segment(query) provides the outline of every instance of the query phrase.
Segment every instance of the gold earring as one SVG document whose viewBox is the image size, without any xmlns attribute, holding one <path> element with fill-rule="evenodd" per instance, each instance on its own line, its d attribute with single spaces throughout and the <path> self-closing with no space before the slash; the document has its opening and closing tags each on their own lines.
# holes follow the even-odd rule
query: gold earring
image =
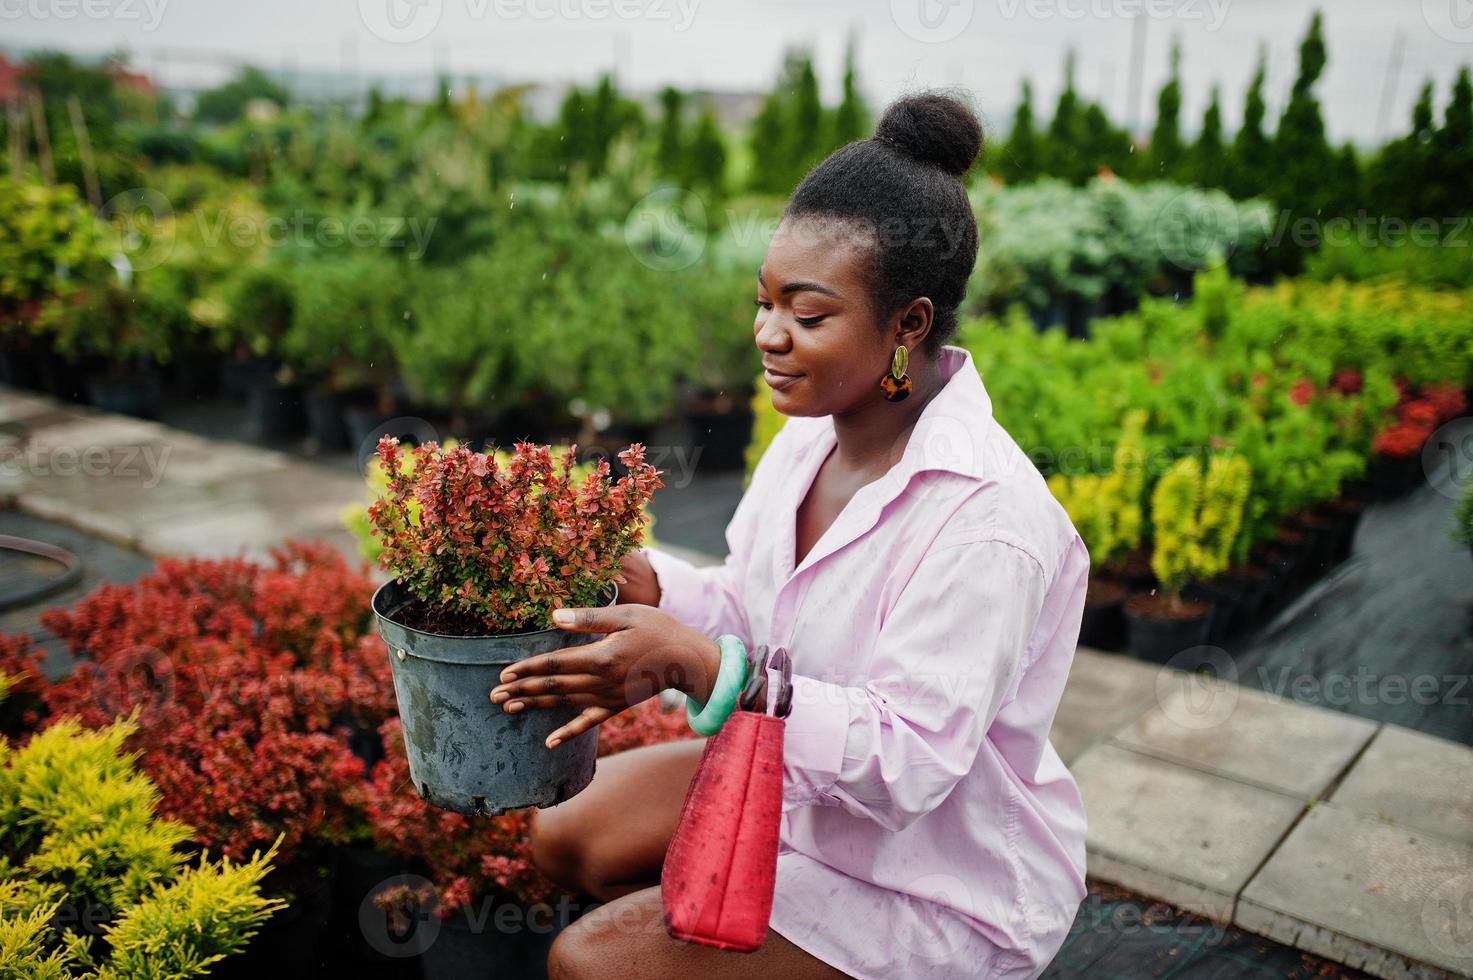
<svg viewBox="0 0 1473 980">
<path fill-rule="evenodd" d="M 908 365 L 908 349 L 903 345 L 898 345 L 892 357 L 890 373 L 883 377 L 880 384 L 884 398 L 892 402 L 902 401 L 909 395 L 913 383 L 906 373 Z"/>
</svg>

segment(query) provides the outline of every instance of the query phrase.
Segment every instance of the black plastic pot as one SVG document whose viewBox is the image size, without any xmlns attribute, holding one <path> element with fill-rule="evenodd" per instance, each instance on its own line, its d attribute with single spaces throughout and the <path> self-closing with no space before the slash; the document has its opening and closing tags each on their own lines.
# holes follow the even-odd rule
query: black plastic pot
<svg viewBox="0 0 1473 980">
<path fill-rule="evenodd" d="M 169 366 L 167 388 L 182 397 L 199 400 L 216 398 L 222 394 L 221 382 L 222 360 L 218 352 L 212 350 L 184 349 L 175 354 Z"/>
<path fill-rule="evenodd" d="M 306 417 L 302 390 L 296 385 L 280 385 L 269 375 L 255 379 L 248 398 L 248 415 L 251 438 L 267 442 L 300 437 L 306 428 Z"/>
<path fill-rule="evenodd" d="M 344 419 L 342 402 L 334 392 L 309 389 L 305 395 L 304 404 L 309 432 L 320 450 L 342 450 L 350 447 L 348 431 Z"/>
<path fill-rule="evenodd" d="M 1348 560 L 1353 553 L 1356 533 L 1364 511 L 1364 506 L 1361 501 L 1348 497 L 1342 497 L 1330 502 L 1329 508 L 1336 520 L 1336 529 L 1330 552 L 1332 565 Z"/>
<path fill-rule="evenodd" d="M 727 413 L 712 413 L 690 412 L 685 415 L 691 429 L 694 450 L 697 454 L 693 456 L 694 463 L 709 472 L 727 472 L 745 469 L 745 454 L 752 435 L 754 417 L 750 411 L 743 410 Z"/>
<path fill-rule="evenodd" d="M 219 370 L 220 392 L 224 397 L 246 401 L 262 379 L 271 377 L 274 373 L 274 365 L 266 358 L 229 358 L 222 363 Z"/>
<path fill-rule="evenodd" d="M 528 934 L 523 927 L 507 933 L 498 927 L 497 908 L 503 901 L 486 898 L 474 901 L 464 908 L 456 910 L 440 922 L 438 933 L 420 958 L 423 980 L 500 980 L 504 978 L 524 976 L 530 960 Z"/>
<path fill-rule="evenodd" d="M 1117 651 L 1124 648 L 1126 641 L 1126 625 L 1123 613 L 1123 606 L 1129 592 L 1121 583 L 1106 579 L 1091 581 L 1083 612 L 1078 643 L 1105 651 Z"/>
<path fill-rule="evenodd" d="M 262 977 L 301 977 L 330 975 L 335 971 L 334 957 L 329 944 L 323 941 L 328 932 L 332 915 L 333 868 L 330 862 L 294 886 L 288 899 L 292 904 L 270 917 L 241 953 L 221 961 L 212 968 L 211 975 L 226 980 L 257 980 Z M 269 873 L 262 894 L 272 895 L 271 877 Z"/>
<path fill-rule="evenodd" d="M 1218 644 L 1240 626 L 1240 610 L 1244 607 L 1247 588 L 1246 583 L 1221 577 L 1208 582 L 1190 584 L 1183 592 L 1184 597 L 1209 602 L 1211 610 L 1207 642 Z"/>
<path fill-rule="evenodd" d="M 1194 606 L 1201 607 L 1192 616 L 1163 618 L 1139 611 L 1133 604 L 1142 596 L 1136 596 L 1126 603 L 1124 613 L 1128 627 L 1128 650 L 1133 657 L 1157 663 L 1166 663 L 1183 651 L 1208 644 L 1213 607 L 1211 603 L 1201 600 L 1185 600 Z"/>
<path fill-rule="evenodd" d="M 103 411 L 150 419 L 157 419 L 162 395 L 162 374 L 156 369 L 149 369 L 119 377 L 99 377 L 89 378 L 86 383 L 87 396 L 90 403 Z"/>
<path fill-rule="evenodd" d="M 1244 633 L 1258 624 L 1272 579 L 1269 570 L 1256 566 L 1240 567 L 1236 570 L 1231 570 L 1221 580 L 1237 590 L 1238 602 L 1227 625 L 1228 633 Z"/>
<path fill-rule="evenodd" d="M 1368 464 L 1366 478 L 1369 484 L 1370 499 L 1385 501 L 1395 499 L 1411 489 L 1422 474 L 1421 456 L 1420 453 L 1402 457 L 1376 456 Z"/>
<path fill-rule="evenodd" d="M 594 778 L 598 734 L 596 727 L 547 750 L 545 741 L 554 730 L 572 721 L 583 710 L 577 705 L 508 712 L 487 697 L 508 665 L 532 656 L 593 642 L 601 635 L 549 628 L 511 634 L 454 636 L 421 631 L 402 622 L 416 598 L 394 579 L 377 589 L 371 603 L 379 633 L 386 643 L 412 783 L 422 798 L 436 806 L 476 816 L 492 816 L 513 808 L 553 806 L 581 792 Z M 606 606 L 617 601 L 617 587 L 611 583 Z"/>
<path fill-rule="evenodd" d="M 411 958 L 418 950 L 406 949 L 395 955 L 395 946 L 381 940 L 376 946 L 365 933 L 365 917 L 372 927 L 374 916 L 364 914 L 364 905 L 384 887 L 412 870 L 401 856 L 364 846 L 350 846 L 339 849 L 335 867 L 329 940 L 333 952 L 358 964 L 373 964 L 382 968 Z"/>
</svg>

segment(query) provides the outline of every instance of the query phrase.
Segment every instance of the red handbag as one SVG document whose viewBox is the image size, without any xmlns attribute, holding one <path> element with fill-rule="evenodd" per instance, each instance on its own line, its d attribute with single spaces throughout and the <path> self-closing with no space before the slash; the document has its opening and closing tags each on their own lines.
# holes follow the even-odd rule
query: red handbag
<svg viewBox="0 0 1473 980">
<path fill-rule="evenodd" d="M 758 949 L 765 940 L 773 897 L 782 799 L 782 766 L 785 720 L 791 705 L 791 667 L 786 651 L 779 647 L 765 666 L 781 671 L 782 682 L 771 715 L 754 703 L 759 671 L 751 670 L 737 708 L 707 741 L 688 789 L 662 868 L 661 887 L 665 924 L 671 937 L 723 949 L 748 952 Z M 758 646 L 749 659 L 760 665 L 765 647 Z"/>
</svg>

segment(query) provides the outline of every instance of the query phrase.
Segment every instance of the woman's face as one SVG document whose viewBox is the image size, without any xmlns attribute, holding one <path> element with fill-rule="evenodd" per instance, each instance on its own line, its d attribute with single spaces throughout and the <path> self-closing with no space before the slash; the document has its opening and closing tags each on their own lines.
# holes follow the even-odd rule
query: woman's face
<svg viewBox="0 0 1473 980">
<path fill-rule="evenodd" d="M 788 416 L 841 415 L 869 401 L 882 398 L 879 381 L 888 369 L 895 344 L 895 332 L 879 330 L 861 274 L 865 245 L 840 223 L 784 219 L 775 233 L 759 272 L 754 330 L 756 344 L 762 352 L 766 381 L 772 390 L 773 406 Z"/>
</svg>

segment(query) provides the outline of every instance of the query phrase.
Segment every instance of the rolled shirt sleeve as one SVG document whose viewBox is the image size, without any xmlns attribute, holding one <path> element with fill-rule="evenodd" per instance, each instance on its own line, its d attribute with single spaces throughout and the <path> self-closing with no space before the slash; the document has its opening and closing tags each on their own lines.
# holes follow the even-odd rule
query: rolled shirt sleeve
<svg viewBox="0 0 1473 980">
<path fill-rule="evenodd" d="M 1028 666 L 1029 646 L 1048 590 L 1044 570 L 1033 556 L 1010 543 L 989 539 L 944 546 L 928 552 L 899 596 L 876 641 L 873 678 L 861 686 L 843 685 L 794 672 L 793 698 L 784 738 L 784 810 L 810 805 L 836 805 L 897 832 L 939 805 L 972 767 L 983 739 L 1008 695 Z"/>
<path fill-rule="evenodd" d="M 792 444 L 792 429 L 789 421 L 775 435 L 753 470 L 752 477 L 725 531 L 728 555 L 723 565 L 700 567 L 656 547 L 644 547 L 642 552 L 650 562 L 660 587 L 659 609 L 666 612 L 679 622 L 712 637 L 728 633 L 738 636 L 749 649 L 754 643 L 746 613 L 743 581 L 761 514 L 767 510 L 777 480 L 783 475 Z"/>
</svg>

